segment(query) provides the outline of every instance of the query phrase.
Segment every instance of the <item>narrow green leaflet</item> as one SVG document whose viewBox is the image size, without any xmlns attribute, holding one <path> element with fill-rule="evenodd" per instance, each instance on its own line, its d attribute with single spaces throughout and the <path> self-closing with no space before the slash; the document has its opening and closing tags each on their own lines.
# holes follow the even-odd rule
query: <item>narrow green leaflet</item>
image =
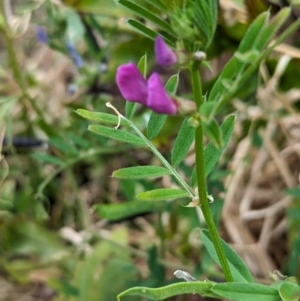
<svg viewBox="0 0 300 301">
<path fill-rule="evenodd" d="M 205 167 L 205 172 L 206 176 L 208 176 L 215 166 L 226 147 L 232 135 L 234 127 L 235 121 L 235 115 L 231 115 L 225 119 L 220 128 L 222 137 L 222 148 L 220 149 L 216 148 L 213 143 L 210 142 L 205 149 L 204 153 Z M 193 170 L 192 179 L 192 186 L 195 187 L 197 186 L 196 169 Z"/>
<path fill-rule="evenodd" d="M 230 77 L 230 74 L 236 74 L 235 78 L 228 78 L 232 83 L 230 88 L 228 90 L 228 87 L 223 85 L 224 81 L 224 78 L 219 78 L 213 88 L 209 96 L 209 100 L 213 100 L 214 101 L 218 100 L 218 104 L 211 113 L 210 118 L 212 118 L 221 107 L 226 103 L 231 100 L 234 94 L 246 81 L 255 70 L 262 59 L 266 58 L 266 54 L 269 52 L 264 52 L 263 55 L 258 56 L 257 60 L 254 61 L 249 64 L 244 63 L 235 56 L 229 62 L 225 67 L 226 72 Z M 284 8 L 269 22 L 264 24 L 262 27 L 257 26 L 256 22 L 257 20 L 261 22 L 264 19 L 259 17 L 254 22 L 250 28 L 251 29 L 255 28 L 260 30 L 255 36 L 253 31 L 251 37 L 248 30 L 244 38 L 249 39 L 246 44 L 251 47 L 244 52 L 255 50 L 261 53 L 266 48 L 268 44 L 286 20 L 290 13 L 290 8 Z M 250 38 L 253 41 L 250 43 Z M 247 69 L 244 68 L 247 66 Z"/>
<path fill-rule="evenodd" d="M 214 101 L 209 101 L 211 102 L 205 102 L 201 105 L 200 110 L 200 116 L 202 120 L 208 121 L 209 119 L 210 113 L 216 105 L 218 103 Z"/>
<path fill-rule="evenodd" d="M 163 20 L 162 18 L 155 15 L 147 9 L 145 9 L 142 7 L 130 1 L 124 0 L 118 0 L 118 3 L 123 6 L 132 11 L 138 15 L 152 22 L 162 29 L 169 33 L 171 33 L 174 31 L 173 30 L 170 24 Z"/>
<path fill-rule="evenodd" d="M 163 167 L 157 166 L 135 166 L 137 167 L 132 167 L 124 168 L 117 170 L 113 172 L 112 177 L 123 179 L 140 179 L 151 178 L 160 177 L 164 175 L 171 174 L 171 172 L 167 169 Z"/>
<path fill-rule="evenodd" d="M 212 39 L 213 39 L 217 23 L 218 2 L 209 0 L 195 0 L 193 6 L 194 18 L 192 19 L 193 23 L 197 28 L 200 33 L 201 37 L 200 38 L 203 45 L 204 49 L 207 49 L 211 43 Z"/>
<path fill-rule="evenodd" d="M 146 146 L 145 142 L 140 138 L 133 134 L 120 130 L 99 125 L 89 125 L 88 130 L 99 135 L 109 138 L 126 143 L 127 143 L 139 146 Z"/>
<path fill-rule="evenodd" d="M 280 297 L 281 297 L 283 301 L 298 301 L 300 297 L 300 287 L 297 283 L 293 282 L 290 282 L 286 281 L 281 284 L 279 291 Z"/>
<path fill-rule="evenodd" d="M 168 6 L 167 6 L 160 0 L 146 0 L 148 3 L 155 7 L 163 12 L 167 12 L 169 10 Z"/>
<path fill-rule="evenodd" d="M 218 124 L 216 120 L 214 119 L 213 119 L 209 122 L 207 122 L 203 120 L 203 125 L 204 133 L 209 137 L 211 141 L 217 148 L 217 149 L 221 149 L 222 147 L 222 134 Z"/>
<path fill-rule="evenodd" d="M 164 300 L 170 297 L 183 294 L 199 294 L 209 296 L 211 296 L 210 288 L 212 287 L 212 284 L 208 282 L 202 282 L 184 282 L 173 284 L 163 287 L 159 288 L 137 287 L 132 288 L 125 291 L 118 295 L 117 298 L 119 300 L 123 297 L 136 295 L 144 297 L 153 300 Z"/>
<path fill-rule="evenodd" d="M 226 93 L 227 88 L 223 84 L 224 80 L 231 80 L 239 74 L 241 73 L 245 65 L 246 64 L 240 62 L 234 55 L 225 66 L 222 71 L 210 92 L 209 96 L 208 101 L 217 101 L 219 95 Z M 269 16 L 270 13 L 264 12 L 255 19 L 248 29 L 244 37 L 241 42 L 239 47 L 237 51 L 239 53 L 244 53 L 251 50 L 259 33 L 262 29 L 265 23 Z"/>
<path fill-rule="evenodd" d="M 127 118 L 131 120 L 133 117 L 135 113 L 137 107 L 137 103 L 127 101 L 125 107 L 125 114 Z M 142 75 L 143 75 L 145 79 L 147 75 L 147 54 L 145 54 L 140 60 L 138 64 L 138 68 Z"/>
<path fill-rule="evenodd" d="M 286 20 L 290 14 L 291 12 L 291 8 L 287 7 L 285 8 L 284 8 L 279 12 L 277 14 L 268 24 L 265 24 L 264 28 L 260 32 L 256 39 L 255 43 L 252 47 L 257 50 L 260 51 L 264 49 L 269 43 L 276 33 Z"/>
<path fill-rule="evenodd" d="M 178 189 L 168 188 L 163 188 L 161 189 L 157 189 L 140 193 L 135 197 L 140 200 L 155 201 L 170 200 L 184 198 L 189 196 L 189 195 L 186 191 Z"/>
<path fill-rule="evenodd" d="M 189 117 L 188 117 L 186 118 L 185 118 L 178 134 L 174 143 L 173 150 L 172 148 L 171 161 L 172 165 L 176 166 L 177 165 L 184 159 L 190 148 L 194 140 L 195 133 L 195 129 L 194 127 L 190 125 L 188 121 Z"/>
<path fill-rule="evenodd" d="M 205 170 L 206 176 L 210 173 L 218 161 L 220 157 L 228 143 L 232 135 L 235 123 L 235 119 L 236 119 L 235 115 L 229 115 L 222 124 L 220 128 L 222 137 L 222 148 L 220 149 L 216 148 L 213 144 L 214 143 L 209 143 L 205 149 L 204 153 L 205 161 Z"/>
<path fill-rule="evenodd" d="M 145 56 L 142 56 L 140 60 L 139 59 L 138 68 L 139 70 L 145 79 L 147 76 L 147 67 L 148 69 L 147 64 L 148 64 L 147 59 L 147 54 L 143 55 Z"/>
<path fill-rule="evenodd" d="M 65 12 L 65 17 L 67 25 L 66 31 L 69 42 L 70 41 L 74 43 L 81 39 L 84 35 L 85 31 L 84 25 L 83 25 L 81 20 L 78 14 L 72 9 L 67 8 Z"/>
<path fill-rule="evenodd" d="M 174 39 L 169 36 L 166 36 L 162 31 L 160 34 L 157 32 L 147 27 L 143 24 L 133 19 L 129 19 L 127 22 L 127 23 L 145 36 L 153 40 L 159 35 L 161 35 L 167 43 L 173 47 L 175 47 L 176 40 L 174 37 Z"/>
<path fill-rule="evenodd" d="M 125 114 L 127 118 L 131 120 L 133 117 L 137 107 L 137 103 L 126 101 L 125 108 Z"/>
<path fill-rule="evenodd" d="M 159 202 L 139 201 L 129 201 L 124 203 L 112 204 L 104 204 L 93 206 L 101 218 L 107 219 L 109 221 L 114 221 L 119 220 L 147 212 L 153 212 L 157 210 L 162 209 L 164 205 L 164 202 Z"/>
<path fill-rule="evenodd" d="M 175 74 L 171 76 L 168 80 L 165 86 L 165 88 L 168 93 L 172 95 L 174 95 L 176 94 L 179 82 L 179 74 Z"/>
<path fill-rule="evenodd" d="M 167 118 L 167 115 L 163 114 L 158 114 L 154 112 L 152 112 L 149 119 L 147 129 L 147 135 L 150 140 L 153 140 L 160 132 L 164 125 Z"/>
<path fill-rule="evenodd" d="M 167 118 L 167 115 L 162 114 L 158 114 L 154 112 L 152 112 L 149 119 L 147 129 L 147 135 L 150 140 L 154 139 L 160 132 L 164 125 Z M 179 74 L 175 74 L 170 77 L 165 86 L 166 91 L 172 95 L 175 95 L 176 93 L 179 81 Z"/>
<path fill-rule="evenodd" d="M 61 153 L 68 156 L 69 157 L 73 157 L 77 155 L 79 151 L 78 150 L 71 141 L 69 143 L 69 141 L 67 142 L 64 138 L 56 136 L 57 137 L 51 137 L 49 140 L 49 144 L 57 149 L 61 151 Z"/>
<path fill-rule="evenodd" d="M 254 48 L 255 41 L 264 26 L 268 21 L 270 17 L 270 13 L 271 12 L 268 11 L 261 13 L 251 24 L 247 30 L 247 31 L 239 45 L 237 52 L 242 54 L 245 53 Z"/>
<path fill-rule="evenodd" d="M 58 158 L 50 155 L 38 153 L 33 153 L 35 154 L 30 155 L 34 158 L 47 164 L 52 164 L 60 166 L 64 165 L 64 162 Z"/>
<path fill-rule="evenodd" d="M 101 123 L 117 125 L 118 121 L 118 116 L 110 114 L 99 112 L 92 112 L 87 110 L 81 109 L 79 109 L 75 111 L 75 112 L 82 117 L 89 120 L 96 121 Z M 128 125 L 128 122 L 125 120 L 121 119 L 121 123 L 119 124 L 126 126 Z"/>
<path fill-rule="evenodd" d="M 235 283 L 227 283 L 215 284 L 211 290 L 214 293 L 220 297 L 236 301 L 279 301 L 280 297 L 278 291 L 271 287 L 260 284 L 254 283 L 239 283 L 233 282 Z"/>
<path fill-rule="evenodd" d="M 221 240 L 222 245 L 227 258 L 230 269 L 235 282 L 253 282 L 253 278 L 248 268 L 244 262 L 239 256 L 225 241 Z M 202 232 L 201 239 L 205 247 L 209 253 L 212 259 L 220 266 L 220 264 L 219 259 L 214 246 L 212 242 L 208 231 L 206 230 L 202 230 Z"/>
</svg>

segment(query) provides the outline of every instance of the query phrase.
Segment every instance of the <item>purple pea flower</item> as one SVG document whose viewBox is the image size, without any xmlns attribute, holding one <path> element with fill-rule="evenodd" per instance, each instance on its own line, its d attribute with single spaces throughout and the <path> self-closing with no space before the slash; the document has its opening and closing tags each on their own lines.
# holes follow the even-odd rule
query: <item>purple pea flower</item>
<svg viewBox="0 0 300 301">
<path fill-rule="evenodd" d="M 177 110 L 177 106 L 175 101 L 169 96 L 165 90 L 163 85 L 158 74 L 159 73 L 154 73 L 149 77 L 148 82 L 148 91 L 147 106 L 151 109 L 157 113 L 162 114 L 175 114 Z"/>
<path fill-rule="evenodd" d="M 43 30 L 45 29 L 39 26 L 38 28 L 37 26 L 36 36 L 37 40 L 42 44 L 47 44 L 49 43 L 49 39 L 47 34 L 45 30 Z"/>
<path fill-rule="evenodd" d="M 157 63 L 163 67 L 169 67 L 176 63 L 177 61 L 177 57 L 175 53 L 168 47 L 161 36 L 157 36 L 155 40 L 155 46 L 154 44 L 156 59 Z"/>
<path fill-rule="evenodd" d="M 117 71 L 116 80 L 117 84 L 122 95 L 126 100 L 132 102 L 137 102 L 146 105 L 147 101 L 148 91 L 147 82 L 139 71 L 134 63 L 130 62 L 130 63 L 119 66 Z"/>
<path fill-rule="evenodd" d="M 70 42 L 68 42 L 67 45 L 67 49 L 69 53 L 72 58 L 74 63 L 77 68 L 82 68 L 84 65 L 83 59 L 82 58 L 76 50 L 74 44 Z"/>
<path fill-rule="evenodd" d="M 146 106 L 153 110 L 155 112 L 161 114 L 175 114 L 177 110 L 177 106 L 175 101 L 169 96 L 165 90 L 163 85 L 157 73 L 152 74 L 147 82 L 139 71 L 137 67 L 134 63 L 130 62 L 130 63 L 123 65 L 119 66 L 117 71 L 116 80 L 117 84 L 122 95 L 127 101 L 133 102 L 137 102 Z"/>
</svg>

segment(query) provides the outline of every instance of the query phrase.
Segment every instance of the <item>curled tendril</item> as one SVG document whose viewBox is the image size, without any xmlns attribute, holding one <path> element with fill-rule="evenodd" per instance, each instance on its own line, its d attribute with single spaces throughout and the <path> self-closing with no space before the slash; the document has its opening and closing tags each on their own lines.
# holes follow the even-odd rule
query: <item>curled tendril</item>
<svg viewBox="0 0 300 301">
<path fill-rule="evenodd" d="M 122 116 L 114 106 L 109 102 L 107 102 L 106 105 L 108 107 L 115 111 L 115 113 L 116 113 L 118 117 L 118 122 L 116 127 L 115 125 L 115 129 L 118 129 L 119 128 Z"/>
</svg>

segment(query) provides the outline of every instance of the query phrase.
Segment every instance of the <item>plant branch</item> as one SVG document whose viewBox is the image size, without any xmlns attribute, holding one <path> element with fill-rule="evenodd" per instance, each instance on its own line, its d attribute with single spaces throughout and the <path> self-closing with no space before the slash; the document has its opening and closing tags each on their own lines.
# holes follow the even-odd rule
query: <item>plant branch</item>
<svg viewBox="0 0 300 301">
<path fill-rule="evenodd" d="M 232 282 L 234 281 L 229 267 L 225 253 L 222 246 L 210 209 L 209 204 L 207 197 L 207 192 L 205 171 L 204 150 L 204 135 L 202 123 L 200 118 L 199 125 L 195 131 L 195 143 L 196 165 L 197 176 L 198 192 L 200 204 L 200 207 L 202 211 L 210 233 L 212 241 L 216 250 L 219 260 L 227 282 Z M 204 101 L 202 94 L 202 89 L 200 76 L 199 69 L 201 63 L 198 61 L 194 61 L 191 67 L 192 87 L 193 89 L 195 102 L 198 110 Z"/>
<path fill-rule="evenodd" d="M 133 123 L 132 121 L 121 115 L 121 119 L 122 118 L 128 122 L 129 124 L 137 134 L 147 145 L 150 149 L 157 157 L 161 162 L 171 173 L 176 180 L 179 185 L 188 192 L 191 198 L 193 199 L 197 198 L 196 196 L 190 187 L 182 178 L 178 173 L 171 165 L 155 147 L 143 134 Z"/>
</svg>

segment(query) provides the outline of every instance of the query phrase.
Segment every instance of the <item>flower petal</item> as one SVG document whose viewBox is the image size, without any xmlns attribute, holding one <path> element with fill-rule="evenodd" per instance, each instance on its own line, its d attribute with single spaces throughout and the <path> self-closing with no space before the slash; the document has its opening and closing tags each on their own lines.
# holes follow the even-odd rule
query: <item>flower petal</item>
<svg viewBox="0 0 300 301">
<path fill-rule="evenodd" d="M 177 57 L 175 53 L 168 47 L 161 36 L 157 36 L 155 40 L 155 51 L 156 59 L 157 63 L 163 67 L 168 67 L 176 63 L 177 61 Z"/>
<path fill-rule="evenodd" d="M 153 73 L 150 77 L 148 81 L 148 94 L 147 103 L 146 105 L 155 112 L 161 114 L 175 114 L 177 110 L 176 102 L 172 99 L 169 96 L 165 90 L 163 85 L 158 74 L 157 73 Z"/>
<path fill-rule="evenodd" d="M 130 63 L 119 66 L 117 70 L 116 81 L 119 89 L 122 95 L 127 101 L 136 102 L 146 105 L 147 99 L 147 81 L 143 77 L 134 63 L 130 62 Z"/>
</svg>

